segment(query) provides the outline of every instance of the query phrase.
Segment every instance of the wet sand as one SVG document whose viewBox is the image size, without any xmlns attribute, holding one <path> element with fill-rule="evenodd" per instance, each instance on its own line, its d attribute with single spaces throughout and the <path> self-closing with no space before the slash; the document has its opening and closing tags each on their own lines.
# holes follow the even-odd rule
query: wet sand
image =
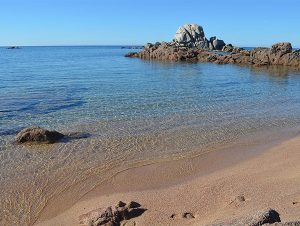
<svg viewBox="0 0 300 226">
<path fill-rule="evenodd" d="M 225 147 L 221 150 L 203 153 L 193 157 L 147 164 L 133 167 L 111 175 L 109 179 L 89 192 L 74 204 L 66 201 L 76 197 L 76 190 L 69 191 L 67 196 L 61 197 L 47 206 L 42 213 L 35 225 L 78 225 L 78 217 L 83 214 L 95 209 L 113 205 L 120 200 L 127 202 L 132 200 L 137 201 L 147 210 L 142 216 L 132 219 L 137 225 L 204 225 L 239 217 L 251 212 L 268 208 L 273 208 L 279 212 L 282 221 L 299 220 L 300 212 L 300 136 L 286 141 L 280 141 L 271 143 L 266 141 L 264 145 L 252 145 L 243 143 Z M 185 212 L 191 212 L 196 218 L 186 219 L 179 216 Z M 233 201 L 235 196 L 243 195 L 247 199 L 243 202 Z M 175 217 L 171 218 L 174 213 Z"/>
</svg>

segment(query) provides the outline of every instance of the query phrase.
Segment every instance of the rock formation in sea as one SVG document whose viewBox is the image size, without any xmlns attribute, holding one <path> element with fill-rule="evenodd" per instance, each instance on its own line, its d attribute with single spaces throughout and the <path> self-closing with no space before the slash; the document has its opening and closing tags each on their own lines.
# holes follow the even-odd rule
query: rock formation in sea
<svg viewBox="0 0 300 226">
<path fill-rule="evenodd" d="M 277 65 L 290 66 L 300 68 L 300 50 L 292 51 L 292 45 L 288 42 L 276 43 L 270 48 L 256 48 L 250 51 L 228 44 L 223 41 L 213 37 L 208 40 L 206 37 L 202 27 L 195 24 L 186 24 L 178 29 L 172 42 L 158 42 L 154 44 L 149 43 L 145 45 L 143 50 L 139 52 L 133 52 L 126 54 L 126 57 L 132 57 L 150 60 L 184 61 L 201 62 L 212 62 L 222 64 L 232 63 L 253 65 L 257 66 L 268 65 Z"/>
<path fill-rule="evenodd" d="M 16 136 L 16 142 L 20 144 L 29 142 L 40 143 L 54 143 L 58 141 L 64 137 L 64 135 L 56 131 L 51 131 L 38 127 L 33 127 L 31 128 L 26 128 L 20 131 Z"/>
</svg>

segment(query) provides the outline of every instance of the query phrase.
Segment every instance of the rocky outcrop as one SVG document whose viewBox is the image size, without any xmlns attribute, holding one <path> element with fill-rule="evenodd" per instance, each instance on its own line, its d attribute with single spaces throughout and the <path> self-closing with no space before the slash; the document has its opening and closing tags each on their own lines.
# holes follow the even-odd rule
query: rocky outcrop
<svg viewBox="0 0 300 226">
<path fill-rule="evenodd" d="M 290 66 L 300 68 L 300 51 L 296 51 L 292 52 L 292 47 L 290 43 L 279 43 L 275 44 L 270 48 L 256 48 L 251 51 L 246 50 L 241 48 L 234 47 L 231 45 L 226 45 L 222 48 L 225 53 L 221 52 L 213 52 L 208 50 L 204 50 L 199 48 L 193 48 L 175 45 L 172 43 L 164 43 L 147 44 L 143 50 L 138 53 L 130 53 L 129 57 L 137 57 L 142 59 L 153 60 L 180 61 L 205 62 L 212 62 L 222 64 L 234 63 L 239 64 L 245 64 L 257 66 L 268 65 L 277 65 Z"/>
<path fill-rule="evenodd" d="M 64 137 L 64 135 L 56 131 L 51 131 L 38 127 L 34 127 L 32 128 L 26 128 L 22 130 L 17 134 L 15 139 L 18 144 L 19 142 L 19 144 L 31 142 L 36 143 L 54 143 L 58 141 Z"/>
<path fill-rule="evenodd" d="M 142 209 L 140 204 L 136 202 L 131 202 L 127 204 L 121 201 L 114 207 L 111 206 L 105 209 L 100 209 L 94 210 L 86 214 L 80 216 L 79 219 L 79 223 L 83 225 L 94 226 L 120 226 L 121 222 L 124 221 L 129 220 L 132 218 L 138 217 L 146 211 L 147 210 L 143 208 Z"/>
<path fill-rule="evenodd" d="M 172 42 L 164 42 L 160 43 L 158 42 L 154 44 L 149 43 L 145 45 L 143 50 L 139 52 L 131 52 L 125 55 L 127 57 L 139 58 L 149 60 L 183 61 L 204 62 L 213 62 L 221 64 L 226 64 L 230 63 L 254 65 L 254 66 L 271 65 L 277 65 L 290 66 L 300 68 L 300 50 L 292 51 L 292 47 L 291 43 L 286 42 L 274 44 L 271 48 L 256 48 L 251 51 L 246 50 L 242 48 L 236 47 L 231 44 L 227 44 L 222 40 L 212 37 L 208 40 L 205 36 L 203 28 L 196 24 L 185 24 L 178 29 Z M 217 50 L 214 52 L 211 50 Z"/>
<path fill-rule="evenodd" d="M 300 56 L 298 52 L 292 52 L 292 47 L 291 43 L 286 42 L 284 43 L 278 43 L 274 44 L 271 48 L 257 48 L 251 51 L 251 63 L 257 65 L 280 65 L 287 66 L 300 67 Z"/>
</svg>

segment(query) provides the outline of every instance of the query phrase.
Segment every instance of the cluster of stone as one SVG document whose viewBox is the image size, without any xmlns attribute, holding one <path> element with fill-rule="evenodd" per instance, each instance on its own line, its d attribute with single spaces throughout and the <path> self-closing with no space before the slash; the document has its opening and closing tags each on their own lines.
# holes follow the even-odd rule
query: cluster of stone
<svg viewBox="0 0 300 226">
<path fill-rule="evenodd" d="M 300 68 L 300 51 L 298 50 L 293 51 L 291 43 L 285 42 L 275 44 L 270 48 L 256 48 L 250 51 L 242 48 L 236 47 L 230 44 L 226 44 L 221 40 L 219 40 L 215 37 L 210 38 L 210 40 L 206 39 L 202 27 L 195 24 L 188 24 L 179 28 L 172 42 L 165 42 L 153 44 L 149 43 L 143 47 L 145 48 L 139 52 L 128 53 L 125 57 L 133 57 L 150 60 L 182 61 L 203 62 L 212 62 L 222 64 L 234 63 L 239 64 L 245 64 L 258 66 L 267 65 L 277 65 L 290 66 Z"/>
<path fill-rule="evenodd" d="M 147 210 L 143 208 L 142 209 L 140 204 L 136 202 L 132 201 L 127 204 L 121 201 L 119 201 L 116 206 L 110 206 L 105 209 L 97 209 L 89 212 L 89 213 L 81 215 L 79 218 L 79 223 L 83 225 L 94 226 L 120 226 L 122 221 L 126 221 L 139 216 Z"/>
</svg>

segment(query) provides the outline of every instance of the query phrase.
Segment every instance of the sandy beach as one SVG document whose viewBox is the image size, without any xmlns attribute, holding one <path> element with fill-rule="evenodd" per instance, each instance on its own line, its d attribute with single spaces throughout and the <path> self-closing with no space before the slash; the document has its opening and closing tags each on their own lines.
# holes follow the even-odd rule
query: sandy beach
<svg viewBox="0 0 300 226">
<path fill-rule="evenodd" d="M 300 137 L 296 137 L 289 140 L 281 142 L 270 147 L 250 148 L 246 151 L 240 151 L 242 147 L 220 151 L 205 153 L 195 157 L 144 166 L 126 170 L 114 176 L 108 181 L 87 194 L 78 202 L 62 211 L 66 207 L 65 203 L 54 203 L 46 208 L 35 225 L 79 225 L 79 216 L 93 210 L 114 205 L 121 200 L 126 202 L 137 201 L 147 210 L 140 216 L 129 221 L 124 225 L 206 225 L 223 222 L 250 214 L 260 210 L 272 208 L 279 212 L 282 222 L 299 220 L 300 210 L 300 166 L 299 162 L 300 156 Z M 190 219 L 180 217 L 184 213 L 190 213 L 195 217 Z M 240 201 L 238 196 L 243 196 L 246 201 Z"/>
</svg>

